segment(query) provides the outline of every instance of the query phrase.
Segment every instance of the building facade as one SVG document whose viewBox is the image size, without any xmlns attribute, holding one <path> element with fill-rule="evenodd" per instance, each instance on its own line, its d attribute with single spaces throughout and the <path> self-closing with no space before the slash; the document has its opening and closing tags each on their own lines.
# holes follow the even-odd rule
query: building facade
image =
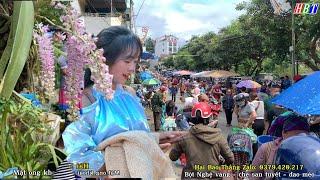
<svg viewBox="0 0 320 180">
<path fill-rule="evenodd" d="M 174 54 L 178 52 L 178 47 L 179 49 L 177 42 L 178 42 L 178 38 L 172 35 L 166 35 L 161 37 L 157 39 L 156 38 L 155 48 L 155 52 L 156 56 L 160 57 L 165 57 L 169 55 Z"/>
<path fill-rule="evenodd" d="M 128 28 L 132 29 L 132 18 L 133 0 L 79 0 L 77 1 L 72 1 L 72 6 L 80 12 L 84 21 L 86 29 L 86 32 L 96 35 L 103 29 L 112 26 L 119 26 L 119 25 L 128 27 Z"/>
</svg>

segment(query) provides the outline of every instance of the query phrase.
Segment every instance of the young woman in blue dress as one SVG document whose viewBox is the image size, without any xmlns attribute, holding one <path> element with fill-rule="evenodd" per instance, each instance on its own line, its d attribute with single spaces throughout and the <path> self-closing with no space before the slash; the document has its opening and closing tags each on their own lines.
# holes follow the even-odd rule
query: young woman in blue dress
<svg viewBox="0 0 320 180">
<path fill-rule="evenodd" d="M 115 91 L 113 99 L 109 100 L 105 99 L 101 93 L 92 87 L 93 83 L 90 79 L 90 70 L 86 70 L 85 83 L 85 87 L 82 100 L 83 106 L 80 119 L 70 124 L 63 133 L 63 137 L 65 149 L 68 156 L 67 161 L 74 163 L 81 163 L 85 162 L 89 164 L 90 169 L 98 171 L 105 169 L 104 156 L 102 152 L 96 150 L 97 145 L 106 139 L 120 133 L 128 131 L 140 130 L 145 131 L 151 134 L 145 113 L 135 94 L 132 90 L 124 85 L 128 79 L 135 71 L 136 66 L 140 59 L 142 52 L 142 46 L 139 38 L 125 27 L 115 26 L 102 30 L 98 35 L 98 39 L 96 43 L 97 47 L 104 49 L 104 56 L 109 67 L 109 73 L 113 75 L 113 82 L 112 87 Z M 159 138 L 159 147 L 164 150 L 169 148 L 173 142 L 177 141 L 185 132 L 164 132 L 154 136 Z"/>
</svg>

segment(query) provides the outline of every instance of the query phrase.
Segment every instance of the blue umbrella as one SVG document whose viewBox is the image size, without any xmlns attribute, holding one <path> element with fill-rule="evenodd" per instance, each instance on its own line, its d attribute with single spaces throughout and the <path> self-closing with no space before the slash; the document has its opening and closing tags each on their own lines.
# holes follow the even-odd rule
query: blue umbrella
<svg viewBox="0 0 320 180">
<path fill-rule="evenodd" d="M 317 71 L 303 79 L 294 84 L 290 87 L 274 98 L 273 98 L 271 102 L 292 110 L 300 114 L 301 115 L 320 115 L 320 71 Z"/>
<path fill-rule="evenodd" d="M 148 52 L 143 52 L 141 55 L 141 59 L 146 59 L 144 60 L 150 59 L 154 59 L 155 58 L 153 54 Z"/>
<path fill-rule="evenodd" d="M 140 75 L 140 79 L 143 81 L 147 79 L 150 79 L 154 77 L 151 75 L 151 73 L 144 71 L 145 72 L 141 72 Z"/>
</svg>

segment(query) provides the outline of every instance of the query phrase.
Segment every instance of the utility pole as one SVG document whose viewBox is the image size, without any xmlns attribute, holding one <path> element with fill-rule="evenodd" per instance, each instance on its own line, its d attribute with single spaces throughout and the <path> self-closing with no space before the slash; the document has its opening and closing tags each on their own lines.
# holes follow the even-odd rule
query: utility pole
<svg viewBox="0 0 320 180">
<path fill-rule="evenodd" d="M 113 17 L 113 1 L 111 0 L 111 17 Z"/>
<path fill-rule="evenodd" d="M 134 3 L 133 5 L 133 0 L 130 0 L 130 15 L 129 13 L 130 17 L 130 30 L 133 31 L 134 29 L 134 25 L 133 22 L 134 24 L 133 13 L 133 7 Z"/>
<path fill-rule="evenodd" d="M 292 80 L 293 78 L 296 74 L 298 70 L 298 65 L 295 63 L 297 63 L 295 59 L 295 23 L 294 23 L 295 21 L 294 14 L 295 0 L 293 0 L 292 3 L 292 28 L 291 26 L 292 30 L 292 49 L 291 54 L 292 52 L 291 57 L 292 55 L 291 59 L 292 67 Z"/>
</svg>

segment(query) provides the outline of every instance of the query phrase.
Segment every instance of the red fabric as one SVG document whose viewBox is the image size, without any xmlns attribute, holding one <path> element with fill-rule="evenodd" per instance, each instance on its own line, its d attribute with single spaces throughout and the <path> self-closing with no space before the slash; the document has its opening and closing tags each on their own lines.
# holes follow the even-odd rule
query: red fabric
<svg viewBox="0 0 320 180">
<path fill-rule="evenodd" d="M 172 84 L 175 85 L 177 85 L 179 83 L 177 79 L 174 79 Z"/>
<path fill-rule="evenodd" d="M 302 79 L 302 76 L 300 75 L 295 75 L 293 79 L 295 82 L 296 82 Z"/>
<path fill-rule="evenodd" d="M 218 116 L 221 109 L 221 104 L 215 104 L 211 103 L 209 104 L 212 110 L 214 116 Z"/>
<path fill-rule="evenodd" d="M 65 95 L 65 90 L 61 88 L 59 92 L 59 103 L 58 101 L 59 105 L 67 105 L 67 99 Z"/>
<path fill-rule="evenodd" d="M 181 165 L 186 166 L 187 162 L 186 156 L 185 153 L 182 153 L 179 159 L 180 159 Z"/>
<path fill-rule="evenodd" d="M 59 99 L 58 104 L 61 105 L 66 106 L 68 105 L 67 102 L 66 92 L 62 87 L 59 91 Z M 80 100 L 77 106 L 77 107 L 81 109 L 82 107 L 82 103 L 81 99 L 82 101 L 82 96 L 80 95 L 78 96 Z"/>
</svg>

